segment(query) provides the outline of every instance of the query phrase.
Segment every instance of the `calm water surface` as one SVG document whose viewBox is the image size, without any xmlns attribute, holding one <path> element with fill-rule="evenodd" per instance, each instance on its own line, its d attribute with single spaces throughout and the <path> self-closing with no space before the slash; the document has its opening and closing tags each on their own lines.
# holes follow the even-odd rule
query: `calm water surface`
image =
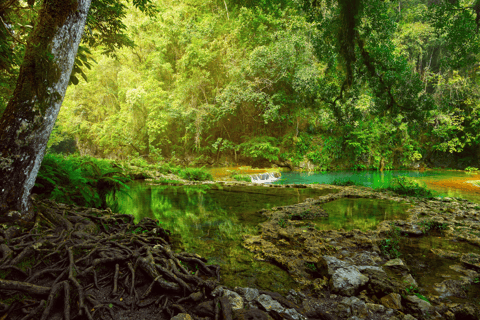
<svg viewBox="0 0 480 320">
<path fill-rule="evenodd" d="M 258 224 L 266 219 L 256 212 L 261 209 L 293 204 L 301 202 L 308 198 L 312 198 L 336 191 L 329 189 L 324 190 L 299 188 L 276 188 L 259 186 L 249 187 L 236 186 L 232 187 L 219 187 L 215 185 L 183 186 L 170 186 L 150 185 L 146 183 L 136 183 L 130 186 L 129 196 L 122 196 L 119 202 L 122 213 L 133 214 L 137 222 L 144 217 L 158 219 L 164 228 L 172 232 L 175 240 L 174 248 L 178 251 L 194 252 L 208 259 L 210 264 L 219 264 L 222 268 L 221 274 L 223 283 L 232 286 L 254 287 L 286 293 L 291 288 L 295 288 L 295 283 L 286 272 L 278 267 L 265 262 L 255 260 L 254 255 L 242 247 L 243 235 L 257 233 Z"/>
<path fill-rule="evenodd" d="M 174 247 L 177 251 L 195 252 L 207 258 L 211 264 L 219 264 L 222 268 L 222 282 L 229 286 L 255 287 L 285 293 L 291 288 L 295 288 L 295 284 L 286 271 L 266 262 L 256 260 L 253 254 L 242 247 L 243 236 L 247 234 L 257 234 L 258 226 L 265 218 L 256 212 L 261 209 L 294 204 L 336 191 L 331 189 L 279 188 L 256 186 L 223 187 L 215 185 L 181 186 L 164 186 L 145 183 L 133 183 L 128 196 L 123 195 L 119 200 L 121 212 L 134 215 L 137 222 L 144 217 L 158 219 L 164 228 L 171 231 L 175 240 Z M 406 218 L 407 204 L 375 199 L 339 199 L 322 205 L 325 210 L 329 213 L 329 217 L 312 221 L 317 229 L 374 229 L 380 221 Z M 462 172 L 420 171 L 363 171 L 359 172 L 300 173 L 290 172 L 282 173 L 282 178 L 274 184 L 331 184 L 334 180 L 341 181 L 352 180 L 360 185 L 376 188 L 382 188 L 388 185 L 392 178 L 399 176 L 408 176 L 430 187 L 429 183 L 446 179 L 464 179 L 468 176 Z M 480 202 L 478 195 L 472 195 L 459 190 L 439 189 L 434 190 L 439 196 L 462 197 L 472 201 Z"/>
<path fill-rule="evenodd" d="M 378 223 L 387 220 L 402 220 L 408 218 L 407 210 L 412 206 L 408 204 L 392 201 L 377 199 L 360 199 L 343 198 L 323 204 L 322 206 L 328 214 L 328 217 L 323 217 L 315 220 L 314 222 L 316 229 L 323 230 L 339 229 L 350 230 L 356 229 L 365 230 L 375 229 Z"/>
<path fill-rule="evenodd" d="M 478 179 L 478 176 L 459 171 L 413 171 L 400 170 L 396 171 L 342 171 L 336 172 L 314 173 L 284 172 L 281 179 L 273 183 L 276 184 L 332 184 L 335 180 L 340 181 L 354 181 L 356 184 L 374 188 L 385 188 L 393 178 L 400 176 L 406 176 L 411 178 L 433 191 L 435 195 L 443 197 L 454 197 L 463 198 L 473 202 L 480 203 L 480 188 L 467 185 L 468 188 L 461 189 L 449 186 L 443 186 L 438 182 L 445 181 L 449 181 L 464 180 L 470 178 L 473 180 Z"/>
</svg>

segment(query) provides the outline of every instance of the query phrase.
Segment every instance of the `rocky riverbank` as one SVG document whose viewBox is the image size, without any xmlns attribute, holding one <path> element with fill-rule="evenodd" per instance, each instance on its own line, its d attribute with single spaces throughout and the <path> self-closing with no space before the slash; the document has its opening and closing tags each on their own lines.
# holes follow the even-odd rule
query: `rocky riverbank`
<svg viewBox="0 0 480 320">
<path fill-rule="evenodd" d="M 410 198 L 359 187 L 340 187 L 340 192 L 309 200 L 299 205 L 275 208 L 261 211 L 269 219 L 262 224 L 260 234 L 245 237 L 244 246 L 255 253 L 257 258 L 274 262 L 289 271 L 308 298 L 300 298 L 304 314 L 310 318 L 325 318 L 324 314 L 341 319 L 478 319 L 480 314 L 478 291 L 480 286 L 480 207 L 467 201 L 449 198 L 429 200 Z M 360 231 L 328 230 L 318 230 L 310 223 L 316 216 L 329 214 L 321 210 L 321 204 L 343 198 L 367 198 L 405 202 L 411 205 L 408 220 L 382 221 L 375 230 Z M 423 258 L 408 248 L 408 243 L 432 238 L 437 239 L 435 243 L 455 244 L 428 248 L 422 251 Z"/>
<path fill-rule="evenodd" d="M 268 219 L 260 225 L 258 234 L 245 236 L 243 246 L 255 254 L 256 259 L 269 261 L 286 269 L 299 286 L 285 295 L 256 288 L 228 287 L 222 284 L 222 271 L 197 255 L 173 252 L 170 247 L 168 233 L 159 228 L 156 221 L 146 219 L 135 225 L 130 216 L 45 202 L 38 204 L 40 214 L 34 226 L 28 231 L 13 227 L 0 232 L 1 247 L 0 282 L 0 316 L 15 319 L 57 317 L 72 318 L 85 316 L 89 318 L 136 319 L 151 318 L 183 320 L 232 319 L 286 320 L 324 319 L 479 319 L 480 312 L 480 207 L 467 201 L 447 198 L 427 200 L 400 196 L 389 192 L 377 192 L 369 188 L 316 185 L 264 185 L 265 188 L 310 188 L 329 189 L 329 194 L 297 204 L 259 211 Z M 355 200 L 368 199 L 404 203 L 409 217 L 405 220 L 391 220 L 380 222 L 373 230 L 319 230 L 314 222 L 329 215 L 323 204 L 348 198 Z M 223 182 L 218 185 L 252 185 L 248 183 Z"/>
</svg>

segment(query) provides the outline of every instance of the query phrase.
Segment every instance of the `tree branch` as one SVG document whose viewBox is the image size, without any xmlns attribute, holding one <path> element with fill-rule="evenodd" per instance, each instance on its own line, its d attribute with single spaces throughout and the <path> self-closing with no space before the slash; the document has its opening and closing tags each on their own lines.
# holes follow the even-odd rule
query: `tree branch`
<svg viewBox="0 0 480 320">
<path fill-rule="evenodd" d="M 4 21 L 0 15 L 0 19 L 4 27 L 10 36 L 16 41 L 24 45 L 27 45 L 24 42 L 14 36 L 14 33 L 13 35 Z"/>
</svg>

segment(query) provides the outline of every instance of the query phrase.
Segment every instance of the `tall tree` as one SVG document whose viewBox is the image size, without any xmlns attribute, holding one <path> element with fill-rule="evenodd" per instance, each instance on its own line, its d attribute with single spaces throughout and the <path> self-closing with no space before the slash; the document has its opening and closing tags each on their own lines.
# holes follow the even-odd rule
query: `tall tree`
<svg viewBox="0 0 480 320">
<path fill-rule="evenodd" d="M 93 47 L 103 44 L 106 55 L 114 55 L 114 50 L 123 46 L 133 46 L 133 42 L 123 33 L 125 26 L 120 20 L 125 16 L 126 6 L 122 1 L 114 0 L 43 0 L 32 32 L 29 36 L 15 89 L 0 120 L 0 221 L 9 221 L 19 219 L 30 220 L 34 215 L 29 197 L 45 152 L 47 143 L 55 122 L 69 82 L 78 83 L 76 77 L 71 77 L 72 71 L 85 76 L 80 66 L 89 66 L 86 56 L 82 55 L 81 59 L 75 59 L 86 24 L 88 31 L 84 41 L 88 46 Z M 148 15 L 153 15 L 156 11 L 150 0 L 132 0 L 133 5 Z M 0 4 L 0 17 L 6 12 L 5 8 L 19 1 L 11 0 Z M 28 1 L 29 6 L 33 6 L 35 1 Z"/>
<path fill-rule="evenodd" d="M 0 121 L 0 220 L 14 220 L 20 218 L 27 220 L 33 218 L 33 212 L 29 196 L 45 152 L 46 146 L 62 103 L 76 56 L 77 51 L 84 29 L 91 0 L 45 0 L 42 5 L 34 31 L 29 38 L 23 63 L 21 67 L 15 90 Z"/>
</svg>

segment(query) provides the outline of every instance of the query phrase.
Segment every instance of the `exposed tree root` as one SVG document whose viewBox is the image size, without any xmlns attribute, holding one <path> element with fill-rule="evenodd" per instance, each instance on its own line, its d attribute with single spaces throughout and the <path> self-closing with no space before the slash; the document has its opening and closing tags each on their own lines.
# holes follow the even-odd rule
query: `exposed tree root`
<svg viewBox="0 0 480 320">
<path fill-rule="evenodd" d="M 194 254 L 176 253 L 171 250 L 169 233 L 163 229 L 152 219 L 145 218 L 135 226 L 132 216 L 85 208 L 62 205 L 47 201 L 35 203 L 39 211 L 34 226 L 31 230 L 0 230 L 0 319 L 48 319 L 52 318 L 75 319 L 117 319 L 120 312 L 124 319 L 136 319 L 138 310 L 144 309 L 160 318 L 167 318 L 180 312 L 190 313 L 195 320 L 199 318 L 192 313 L 198 303 L 213 299 L 210 294 L 217 284 L 218 266 L 206 265 L 206 260 Z M 224 319 L 231 319 L 231 311 L 225 309 L 223 300 L 222 305 Z M 216 317 L 220 317 L 220 311 L 215 309 Z"/>
</svg>

